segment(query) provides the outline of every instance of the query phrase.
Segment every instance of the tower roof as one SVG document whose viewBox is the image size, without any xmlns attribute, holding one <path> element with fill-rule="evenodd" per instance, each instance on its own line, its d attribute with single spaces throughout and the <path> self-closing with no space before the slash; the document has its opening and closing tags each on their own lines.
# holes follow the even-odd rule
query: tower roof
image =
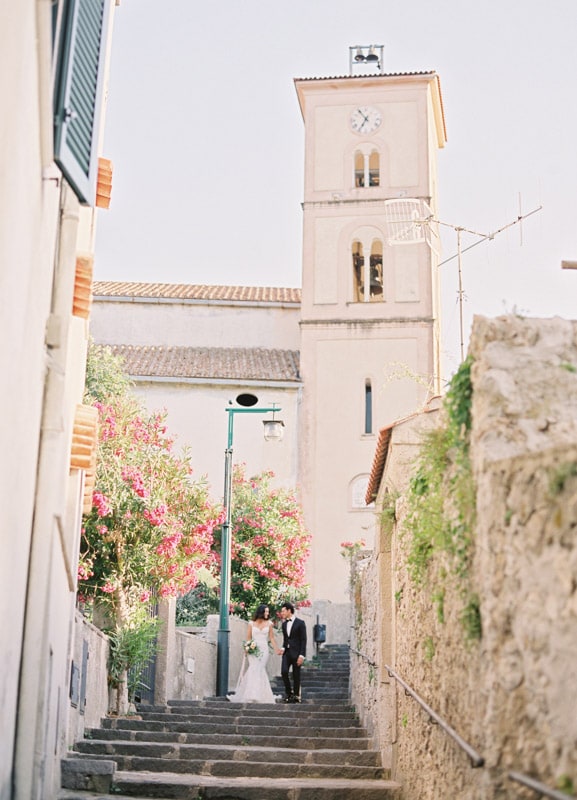
<svg viewBox="0 0 577 800">
<path fill-rule="evenodd" d="M 433 101 L 433 106 L 437 130 L 438 146 L 443 148 L 447 140 L 446 125 L 439 74 L 432 70 L 427 71 L 388 73 L 369 75 L 365 74 L 328 77 L 294 78 L 301 113 L 304 118 L 304 93 L 307 88 L 317 84 L 321 86 L 330 86 L 331 82 L 341 85 L 350 84 L 351 89 L 356 85 L 360 86 L 374 86 L 380 83 L 395 82 L 412 82 L 424 80 L 430 83 Z"/>
</svg>

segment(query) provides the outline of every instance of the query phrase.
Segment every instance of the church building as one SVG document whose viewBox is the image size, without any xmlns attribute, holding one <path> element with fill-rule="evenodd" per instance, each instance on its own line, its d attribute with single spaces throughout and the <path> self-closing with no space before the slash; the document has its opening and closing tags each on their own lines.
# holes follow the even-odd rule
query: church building
<svg viewBox="0 0 577 800">
<path fill-rule="evenodd" d="M 351 48 L 351 74 L 341 77 L 296 79 L 295 86 L 304 123 L 305 138 L 302 288 L 95 282 L 91 329 L 95 342 L 111 345 L 126 358 L 126 368 L 149 409 L 167 408 L 169 426 L 179 444 L 190 446 L 198 477 L 206 474 L 215 498 L 222 497 L 228 409 L 243 394 L 255 395 L 258 408 L 276 407 L 285 427 L 281 442 L 264 442 L 261 423 L 272 415 L 235 414 L 233 463 L 245 463 L 248 474 L 272 469 L 278 486 L 295 487 L 313 543 L 307 574 L 313 603 L 324 601 L 340 604 L 348 601 L 348 565 L 341 555 L 341 542 L 363 540 L 370 549 L 378 521 L 366 491 L 380 428 L 420 408 L 439 388 L 440 327 L 437 213 L 437 150 L 445 145 L 446 135 L 439 76 L 434 72 L 383 74 L 374 48 Z M 375 74 L 356 71 L 356 63 L 364 62 Z"/>
</svg>

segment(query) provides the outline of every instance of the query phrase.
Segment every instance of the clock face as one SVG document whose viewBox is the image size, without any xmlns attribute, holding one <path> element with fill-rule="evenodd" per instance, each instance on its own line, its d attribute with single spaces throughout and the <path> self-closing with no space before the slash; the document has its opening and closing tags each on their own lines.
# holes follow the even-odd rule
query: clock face
<svg viewBox="0 0 577 800">
<path fill-rule="evenodd" d="M 351 113 L 350 120 L 350 124 L 353 131 L 360 134 L 368 134 L 373 132 L 378 129 L 381 124 L 382 120 L 381 114 L 379 110 L 373 107 L 358 107 Z"/>
</svg>

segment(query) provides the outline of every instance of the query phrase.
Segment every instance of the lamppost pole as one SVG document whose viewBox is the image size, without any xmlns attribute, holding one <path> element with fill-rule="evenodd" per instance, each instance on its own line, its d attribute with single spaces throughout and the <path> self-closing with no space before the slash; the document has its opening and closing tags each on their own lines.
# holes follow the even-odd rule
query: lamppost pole
<svg viewBox="0 0 577 800">
<path fill-rule="evenodd" d="M 267 422 L 273 425 L 282 426 L 282 422 L 274 419 L 274 413 L 283 410 L 273 403 L 273 406 L 264 408 L 244 407 L 239 408 L 235 407 L 227 408 L 228 418 L 228 428 L 227 447 L 225 451 L 224 494 L 224 501 L 225 519 L 222 526 L 221 543 L 219 626 L 217 637 L 217 657 L 216 696 L 225 697 L 228 693 L 230 634 L 229 616 L 230 598 L 231 568 L 231 535 L 232 473 L 233 437 L 234 415 L 238 413 L 253 413 L 260 414 L 273 413 L 273 420 Z M 281 438 L 280 434 L 267 437 L 265 432 L 265 438 Z"/>
</svg>

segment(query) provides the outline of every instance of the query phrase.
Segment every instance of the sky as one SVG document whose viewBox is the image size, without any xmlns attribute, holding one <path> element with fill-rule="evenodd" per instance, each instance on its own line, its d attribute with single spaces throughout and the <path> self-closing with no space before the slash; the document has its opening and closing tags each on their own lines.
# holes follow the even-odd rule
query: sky
<svg viewBox="0 0 577 800">
<path fill-rule="evenodd" d="M 436 71 L 440 77 L 448 136 L 446 147 L 438 152 L 439 204 L 443 249 L 441 258 L 443 370 L 447 378 L 460 362 L 461 336 L 456 228 L 463 228 L 461 260 L 464 352 L 473 317 L 514 313 L 536 317 L 577 318 L 577 270 L 561 270 L 561 260 L 577 260 L 577 0 L 436 0 L 218 0 L 122 0 L 115 13 L 103 154 L 114 162 L 111 209 L 99 214 L 96 238 L 95 279 L 100 280 L 300 287 L 301 278 L 304 129 L 293 82 L 295 78 L 345 76 L 349 71 L 349 46 L 384 45 L 384 72 Z M 486 236 L 507 228 L 486 241 L 466 230 Z"/>
</svg>

